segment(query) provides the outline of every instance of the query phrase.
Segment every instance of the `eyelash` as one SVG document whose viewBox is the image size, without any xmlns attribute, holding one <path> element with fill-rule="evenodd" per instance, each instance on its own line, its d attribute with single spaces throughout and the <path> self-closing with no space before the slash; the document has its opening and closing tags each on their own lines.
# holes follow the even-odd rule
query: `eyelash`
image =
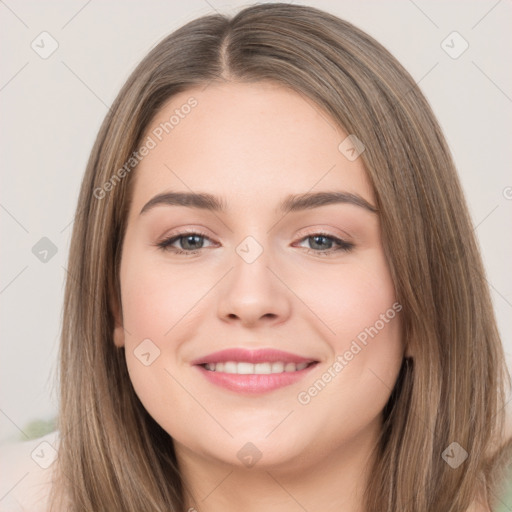
<svg viewBox="0 0 512 512">
<path fill-rule="evenodd" d="M 170 251 L 178 255 L 192 256 L 199 253 L 203 248 L 195 250 L 182 250 L 171 246 L 171 244 L 183 237 L 195 235 L 212 241 L 206 234 L 196 231 L 192 231 L 190 232 L 184 232 L 174 235 L 155 244 L 161 251 Z M 320 251 L 311 249 L 306 250 L 308 254 L 313 253 L 320 256 L 328 256 L 338 251 L 349 252 L 354 248 L 354 244 L 343 240 L 324 232 L 316 232 L 300 239 L 301 242 L 310 238 L 321 236 L 334 241 L 338 246 L 336 249 L 329 249 L 324 251 Z"/>
</svg>

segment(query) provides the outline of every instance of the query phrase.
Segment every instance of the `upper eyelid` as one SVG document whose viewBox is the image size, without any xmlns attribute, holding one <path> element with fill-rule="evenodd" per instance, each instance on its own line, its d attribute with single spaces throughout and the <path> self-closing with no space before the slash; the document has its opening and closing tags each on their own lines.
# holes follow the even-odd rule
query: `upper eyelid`
<svg viewBox="0 0 512 512">
<path fill-rule="evenodd" d="M 343 239 L 345 237 L 352 239 L 357 238 L 348 232 L 339 228 L 336 228 L 342 233 L 341 235 L 332 233 L 333 228 L 329 228 L 315 227 L 315 225 L 311 225 L 299 230 L 297 235 L 302 237 L 315 235 L 316 234 L 322 234 L 330 236 L 334 238 L 339 238 Z M 168 240 L 172 238 L 183 236 L 190 234 L 196 234 L 207 238 L 213 241 L 212 237 L 204 231 L 206 230 L 201 227 L 184 228 L 184 230 L 161 237 L 161 240 Z"/>
<path fill-rule="evenodd" d="M 342 233 L 341 235 L 333 234 L 330 229 L 324 228 L 317 228 L 309 226 L 302 229 L 298 232 L 301 239 L 305 237 L 312 236 L 316 234 L 323 234 L 323 235 L 347 241 L 349 241 L 344 239 L 346 238 L 352 240 L 355 238 L 352 235 L 345 231 L 338 228 Z M 309 231 L 311 228 L 311 232 Z"/>
</svg>

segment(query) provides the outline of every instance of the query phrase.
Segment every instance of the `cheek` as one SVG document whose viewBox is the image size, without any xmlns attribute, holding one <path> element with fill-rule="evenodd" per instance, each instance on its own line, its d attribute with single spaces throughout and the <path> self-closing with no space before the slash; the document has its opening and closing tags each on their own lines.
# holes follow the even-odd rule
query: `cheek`
<svg viewBox="0 0 512 512">
<path fill-rule="evenodd" d="M 123 282 L 122 295 L 124 327 L 131 333 L 132 340 L 147 338 L 162 340 L 169 335 L 175 325 L 183 319 L 186 324 L 186 315 L 188 311 L 205 293 L 204 289 L 207 278 L 201 278 L 201 274 L 188 272 L 181 269 L 147 264 L 132 264 Z"/>
<path fill-rule="evenodd" d="M 303 280 L 296 285 L 300 289 L 298 296 L 307 298 L 306 304 L 321 320 L 326 329 L 321 332 L 329 340 L 331 345 L 338 353 L 347 349 L 350 342 L 358 337 L 364 343 L 365 338 L 375 334 L 374 326 L 383 337 L 395 338 L 399 337 L 398 321 L 394 321 L 398 315 L 396 310 L 397 306 L 393 307 L 396 301 L 394 287 L 386 261 L 380 251 L 372 251 L 352 264 L 334 266 L 327 271 L 316 275 L 314 279 Z"/>
<path fill-rule="evenodd" d="M 319 373 L 304 386 L 296 398 L 307 410 L 328 408 L 333 410 L 333 419 L 339 412 L 342 416 L 349 411 L 360 419 L 365 417 L 369 420 L 381 411 L 388 399 L 397 377 L 403 358 L 403 342 L 401 334 L 401 305 L 397 302 L 387 263 L 381 253 L 375 252 L 356 264 L 336 267 L 333 272 L 319 276 L 313 281 L 304 281 L 298 294 L 308 298 L 308 307 L 322 320 L 316 323 L 320 334 L 329 346 L 330 358 Z M 333 404 L 345 404 L 341 409 L 332 409 Z"/>
<path fill-rule="evenodd" d="M 126 363 L 132 384 L 137 395 L 146 409 L 157 422 L 173 435 L 182 431 L 183 427 L 180 417 L 188 417 L 189 411 L 193 411 L 195 403 L 179 383 L 184 381 L 176 370 L 179 363 L 178 357 L 179 345 L 178 336 L 194 337 L 198 324 L 190 324 L 187 313 L 203 294 L 191 281 L 200 279 L 176 269 L 170 270 L 150 264 L 144 264 L 132 257 L 126 262 L 126 271 L 122 277 L 122 291 L 123 319 L 126 331 L 125 344 Z M 171 411 L 180 411 L 176 417 Z"/>
</svg>

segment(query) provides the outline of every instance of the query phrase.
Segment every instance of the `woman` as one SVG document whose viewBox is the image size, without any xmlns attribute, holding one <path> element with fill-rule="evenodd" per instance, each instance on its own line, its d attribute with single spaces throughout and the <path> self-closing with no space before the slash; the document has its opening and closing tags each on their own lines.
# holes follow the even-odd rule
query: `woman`
<svg viewBox="0 0 512 512">
<path fill-rule="evenodd" d="M 450 152 L 429 105 L 408 73 L 382 46 L 353 25 L 314 8 L 284 4 L 249 6 L 231 19 L 219 15 L 202 17 L 177 30 L 153 49 L 128 79 L 104 122 L 91 155 L 81 189 L 70 252 L 61 349 L 60 442 L 52 495 L 54 510 L 191 511 L 229 510 L 460 511 L 490 510 L 496 500 L 512 443 L 503 429 L 507 371 L 475 237 Z"/>
</svg>

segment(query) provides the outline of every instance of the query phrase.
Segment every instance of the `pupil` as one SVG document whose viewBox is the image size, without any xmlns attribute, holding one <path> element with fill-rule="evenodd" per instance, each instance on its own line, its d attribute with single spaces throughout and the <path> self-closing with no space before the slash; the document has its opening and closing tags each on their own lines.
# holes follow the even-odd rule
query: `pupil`
<svg viewBox="0 0 512 512">
<path fill-rule="evenodd" d="M 189 235 L 185 237 L 185 241 L 186 239 L 185 246 L 186 244 L 187 246 L 192 239 L 192 245 L 194 245 L 194 244 L 193 240 L 201 238 L 200 236 L 196 235 Z M 186 250 L 192 250 L 198 248 L 193 246 L 189 248 L 185 247 Z"/>
<path fill-rule="evenodd" d="M 326 238 L 326 237 L 322 235 L 316 235 L 318 236 L 313 236 L 314 244 L 317 244 L 318 239 L 323 239 L 325 242 Z M 324 247 L 320 247 L 320 249 L 326 248 Z"/>
</svg>

